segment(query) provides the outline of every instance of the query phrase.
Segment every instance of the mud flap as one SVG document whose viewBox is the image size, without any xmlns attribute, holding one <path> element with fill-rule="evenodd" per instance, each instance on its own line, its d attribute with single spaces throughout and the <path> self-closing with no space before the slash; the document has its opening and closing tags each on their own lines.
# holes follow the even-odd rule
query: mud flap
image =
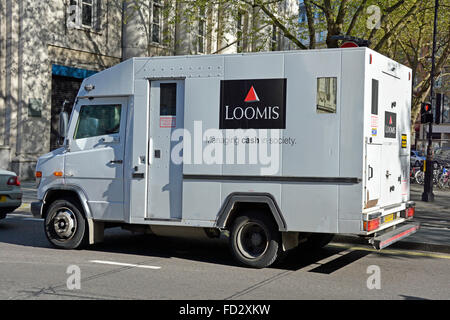
<svg viewBox="0 0 450 320">
<path fill-rule="evenodd" d="M 370 241 L 376 249 L 380 250 L 387 247 L 396 242 L 415 233 L 419 230 L 420 224 L 418 223 L 408 223 L 398 226 L 393 230 L 391 230 L 376 236 Z"/>
</svg>

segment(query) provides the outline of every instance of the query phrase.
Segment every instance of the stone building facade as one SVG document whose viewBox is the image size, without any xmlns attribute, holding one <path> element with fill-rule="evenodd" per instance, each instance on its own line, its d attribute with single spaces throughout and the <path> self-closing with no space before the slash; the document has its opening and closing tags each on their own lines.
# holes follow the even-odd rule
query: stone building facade
<svg viewBox="0 0 450 320">
<path fill-rule="evenodd" d="M 295 49 L 293 45 L 262 15 L 258 8 L 232 7 L 227 0 L 212 4 L 206 1 L 203 7 L 187 7 L 186 1 L 166 0 L 66 0 L 45 1 L 23 0 L 1 0 L 0 5 L 0 167 L 13 170 L 23 179 L 32 179 L 37 158 L 58 146 L 57 135 L 58 115 L 65 100 L 69 111 L 82 81 L 85 77 L 135 56 L 235 53 L 251 51 Z M 298 1 L 286 0 L 279 3 L 280 14 L 298 14 Z"/>
</svg>

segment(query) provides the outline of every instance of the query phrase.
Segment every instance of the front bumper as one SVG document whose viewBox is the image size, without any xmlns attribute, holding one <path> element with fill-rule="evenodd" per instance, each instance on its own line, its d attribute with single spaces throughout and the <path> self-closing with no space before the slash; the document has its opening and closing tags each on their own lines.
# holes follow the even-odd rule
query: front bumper
<svg viewBox="0 0 450 320">
<path fill-rule="evenodd" d="M 20 192 L 1 192 L 0 195 L 0 211 L 7 212 L 11 212 L 21 206 L 22 202 L 22 193 Z"/>
<path fill-rule="evenodd" d="M 32 215 L 36 218 L 41 218 L 42 216 L 42 212 L 43 202 L 41 201 L 37 201 L 39 202 L 32 202 L 30 206 L 31 211 Z"/>
</svg>

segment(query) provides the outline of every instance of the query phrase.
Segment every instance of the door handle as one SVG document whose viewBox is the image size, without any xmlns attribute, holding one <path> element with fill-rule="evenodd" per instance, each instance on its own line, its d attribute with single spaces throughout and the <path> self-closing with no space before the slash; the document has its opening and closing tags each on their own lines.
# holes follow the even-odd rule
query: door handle
<svg viewBox="0 0 450 320">
<path fill-rule="evenodd" d="M 123 160 L 112 160 L 108 163 L 113 164 L 122 164 L 123 162 Z"/>
<path fill-rule="evenodd" d="M 369 175 L 368 179 L 369 181 L 372 177 L 373 179 L 373 167 L 372 167 L 369 165 L 368 169 L 369 167 Z"/>
</svg>

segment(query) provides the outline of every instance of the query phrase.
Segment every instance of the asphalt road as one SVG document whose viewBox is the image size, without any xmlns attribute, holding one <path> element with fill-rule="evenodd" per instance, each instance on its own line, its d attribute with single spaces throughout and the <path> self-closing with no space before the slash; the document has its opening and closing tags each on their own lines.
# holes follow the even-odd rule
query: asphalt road
<svg viewBox="0 0 450 320">
<path fill-rule="evenodd" d="M 249 269 L 235 265 L 225 241 L 204 241 L 137 235 L 118 229 L 107 230 L 104 243 L 92 246 L 84 250 L 58 250 L 51 247 L 44 235 L 42 220 L 31 218 L 27 212 L 17 212 L 0 222 L 0 299 L 186 299 L 190 300 L 219 299 L 239 300 L 244 299 L 280 300 L 299 299 L 450 299 L 449 275 L 450 265 L 450 255 L 436 253 L 413 251 L 387 250 L 378 253 L 368 247 L 353 247 L 349 244 L 331 244 L 315 254 L 298 252 L 287 257 L 285 261 L 273 267 L 260 270 Z M 368 278 L 375 276 L 372 265 L 378 269 L 380 289 L 369 289 L 367 285 Z M 73 277 L 77 274 L 74 270 L 80 271 L 80 289 L 67 287 L 77 283 Z"/>
</svg>

